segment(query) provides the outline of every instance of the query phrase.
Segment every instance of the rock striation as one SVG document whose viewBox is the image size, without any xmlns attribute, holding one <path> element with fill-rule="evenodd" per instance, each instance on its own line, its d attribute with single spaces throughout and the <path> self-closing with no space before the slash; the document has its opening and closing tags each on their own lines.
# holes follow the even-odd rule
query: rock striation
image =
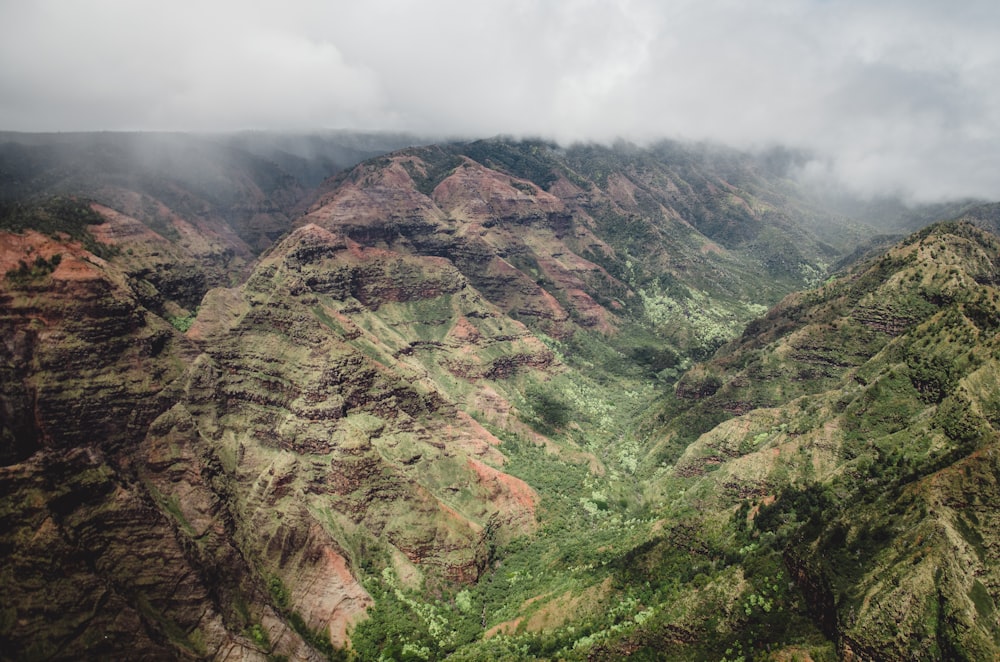
<svg viewBox="0 0 1000 662">
<path fill-rule="evenodd" d="M 10 601 L 4 620 L 5 649 L 61 660 L 86 655 L 140 654 L 252 659 L 264 653 L 310 657 L 315 632 L 339 647 L 372 600 L 357 579 L 357 567 L 374 559 L 408 564 L 429 582 L 473 582 L 481 571 L 484 527 L 493 518 L 492 536 L 511 537 L 533 529 L 536 497 L 526 484 L 503 473 L 499 441 L 455 404 L 480 398 L 484 378 L 553 366 L 553 355 L 526 329 L 483 299 L 448 261 L 368 248 L 315 226 L 305 226 L 272 250 L 240 288 L 211 290 L 201 303 L 199 319 L 185 336 L 143 305 L 126 270 L 93 256 L 81 246 L 32 234 L 4 239 L 3 264 L 16 264 L 22 256 L 62 257 L 48 275 L 3 281 L 3 447 L 5 592 Z M 454 389 L 440 390 L 432 373 L 453 375 Z"/>
</svg>

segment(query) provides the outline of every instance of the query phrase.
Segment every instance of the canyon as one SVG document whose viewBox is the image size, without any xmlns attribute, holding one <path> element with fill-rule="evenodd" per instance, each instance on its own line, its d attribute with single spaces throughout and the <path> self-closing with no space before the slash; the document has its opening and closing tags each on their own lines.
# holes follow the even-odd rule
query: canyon
<svg viewBox="0 0 1000 662">
<path fill-rule="evenodd" d="M 964 203 L 934 210 L 941 223 L 844 215 L 798 185 L 780 159 L 705 145 L 599 146 L 498 139 L 421 146 L 403 136 L 344 144 L 327 135 L 307 157 L 276 137 L 133 134 L 42 136 L 5 134 L 0 149 L 0 414 L 0 585 L 6 598 L 0 617 L 1 659 L 796 659 L 987 659 L 997 655 L 998 546 L 992 502 L 998 485 L 1000 250 L 995 205 Z"/>
</svg>

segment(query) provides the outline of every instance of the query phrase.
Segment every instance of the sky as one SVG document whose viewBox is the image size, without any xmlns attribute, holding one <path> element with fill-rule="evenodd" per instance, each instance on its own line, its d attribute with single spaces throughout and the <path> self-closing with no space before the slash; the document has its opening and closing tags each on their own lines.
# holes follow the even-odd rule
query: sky
<svg viewBox="0 0 1000 662">
<path fill-rule="evenodd" d="M 747 150 L 779 145 L 807 150 L 814 156 L 799 174 L 809 181 L 867 195 L 900 195 L 917 203 L 972 196 L 1000 200 L 1000 2 L 989 0 L 531 0 L 0 0 L 0 131 L 380 129 L 475 138 L 500 134 L 550 138 L 560 142 L 629 140 L 642 143 L 662 138 L 718 142 Z"/>
</svg>

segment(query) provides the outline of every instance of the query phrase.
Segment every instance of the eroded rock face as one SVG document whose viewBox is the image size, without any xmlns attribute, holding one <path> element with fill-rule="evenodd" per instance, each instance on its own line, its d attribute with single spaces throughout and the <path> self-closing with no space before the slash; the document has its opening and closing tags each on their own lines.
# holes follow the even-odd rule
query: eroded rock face
<svg viewBox="0 0 1000 662">
<path fill-rule="evenodd" d="M 277 480 L 271 480 L 270 507 L 305 490 L 318 508 L 331 510 L 401 550 L 415 564 L 434 556 L 445 577 L 473 579 L 473 558 L 479 530 L 492 510 L 501 510 L 514 531 L 532 523 L 532 502 L 511 497 L 468 467 L 468 457 L 500 466 L 504 460 L 495 448 L 499 442 L 476 422 L 456 410 L 455 399 L 476 397 L 482 387 L 472 378 L 450 392 L 441 392 L 430 372 L 447 370 L 455 353 L 466 355 L 468 363 L 488 367 L 504 356 L 537 356 L 536 364 L 549 365 L 553 357 L 524 327 L 505 320 L 478 296 L 448 262 L 434 258 L 416 258 L 381 249 L 367 249 L 312 225 L 296 231 L 266 259 L 239 294 L 220 292 L 208 298 L 192 334 L 204 339 L 218 376 L 217 405 L 210 424 L 221 439 L 239 439 L 243 447 L 231 449 L 243 458 L 281 464 L 289 457 L 301 458 Z M 402 509 L 411 512 L 403 521 L 397 516 Z M 428 522 L 426 536 L 416 520 Z M 223 304 L 235 295 L 237 303 Z"/>
<path fill-rule="evenodd" d="M 1 582 L 8 600 L 1 634 L 5 649 L 62 660 L 88 655 L 252 659 L 273 653 L 306 660 L 317 655 L 306 641 L 313 631 L 340 647 L 372 601 L 356 577 L 359 565 L 404 559 L 429 582 L 469 582 L 482 571 L 483 528 L 492 517 L 495 534 L 509 537 L 533 528 L 536 496 L 526 484 L 502 473 L 498 441 L 455 404 L 481 400 L 488 390 L 499 408 L 510 406 L 482 380 L 553 366 L 554 358 L 535 337 L 483 299 L 448 261 L 368 248 L 312 225 L 295 232 L 262 262 L 241 289 L 210 291 L 187 337 L 142 306 L 126 273 L 77 245 L 30 234 L 4 241 L 3 265 L 27 255 L 62 256 L 52 273 L 3 281 L 2 298 L 3 520 L 0 549 L 6 559 Z M 461 376 L 450 391 L 438 390 L 434 372 Z"/>
<path fill-rule="evenodd" d="M 32 233 L 21 240 L 4 238 L 4 262 L 11 261 L 7 250 L 27 251 L 50 261 L 58 248 L 61 261 L 50 274 L 2 282 L 2 363 L 4 368 L 3 515 L 2 546 L 6 560 L 1 581 L 6 598 L 3 634 L 4 651 L 50 659 L 78 659 L 83 656 L 213 656 L 227 652 L 252 654 L 253 646 L 232 626 L 233 606 L 225 597 L 239 590 L 241 576 L 248 578 L 244 588 L 252 597 L 253 587 L 237 549 L 223 545 L 212 566 L 193 540 L 179 533 L 175 523 L 131 467 L 142 450 L 145 430 L 170 404 L 172 387 L 184 373 L 184 361 L 198 352 L 162 320 L 139 307 L 122 274 L 75 244 L 59 245 Z"/>
<path fill-rule="evenodd" d="M 628 288 L 596 264 L 578 255 L 564 240 L 584 238 L 593 249 L 612 251 L 585 228 L 581 214 L 570 209 L 562 200 L 530 182 L 505 175 L 466 158 L 456 160 L 454 169 L 428 194 L 422 193 L 413 177 L 419 177 L 432 167 L 417 155 L 403 154 L 384 162 L 361 167 L 316 204 L 304 220 L 338 232 L 365 243 L 378 243 L 403 252 L 447 257 L 479 292 L 506 312 L 526 320 L 528 324 L 559 336 L 570 333 L 573 323 L 611 333 L 615 327 L 614 315 L 591 297 L 596 290 L 607 296 L 627 296 Z"/>
</svg>

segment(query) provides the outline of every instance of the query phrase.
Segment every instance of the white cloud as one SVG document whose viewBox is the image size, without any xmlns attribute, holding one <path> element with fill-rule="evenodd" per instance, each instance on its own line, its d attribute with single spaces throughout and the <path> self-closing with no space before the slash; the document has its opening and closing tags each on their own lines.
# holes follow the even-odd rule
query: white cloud
<svg viewBox="0 0 1000 662">
<path fill-rule="evenodd" d="M 662 2 L 655 0 L 520 0 L 473 2 L 455 0 L 332 2 L 324 0 L 139 2 L 123 0 L 37 0 L 0 3 L 0 128 L 13 130 L 315 128 L 396 129 L 477 136 L 505 133 L 544 135 L 562 140 L 673 137 L 716 140 L 744 147 L 779 143 L 812 149 L 824 157 L 810 169 L 864 192 L 897 191 L 921 200 L 968 194 L 1000 199 L 1000 4 L 982 1 L 951 3 L 892 0 L 715 0 Z"/>
</svg>

